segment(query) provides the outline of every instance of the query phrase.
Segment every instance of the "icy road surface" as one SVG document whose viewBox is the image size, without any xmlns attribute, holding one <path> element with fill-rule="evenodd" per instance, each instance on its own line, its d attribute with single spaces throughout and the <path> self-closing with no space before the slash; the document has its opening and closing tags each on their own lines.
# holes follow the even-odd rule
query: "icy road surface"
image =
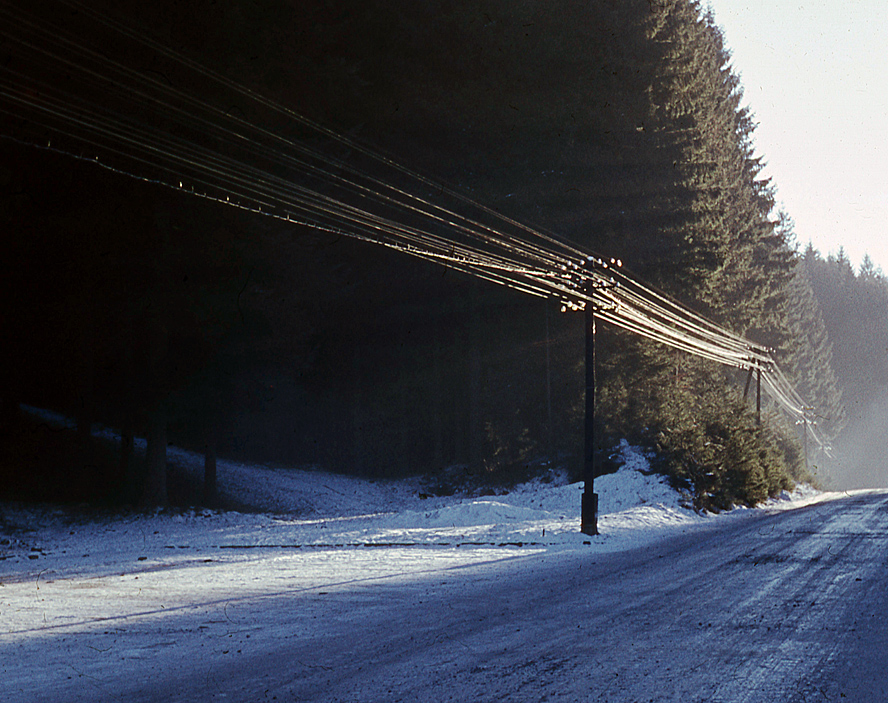
<svg viewBox="0 0 888 703">
<path fill-rule="evenodd" d="M 179 512 L 81 517 L 51 508 L 0 505 L 0 701 L 127 701 L 634 701 L 888 701 L 888 573 L 888 492 L 798 496 L 757 509 L 703 517 L 681 508 L 674 492 L 646 472 L 644 459 L 626 448 L 622 471 L 595 481 L 602 498 L 601 536 L 589 539 L 578 533 L 579 486 L 536 483 L 501 496 L 422 499 L 411 483 L 375 483 L 324 474 L 226 465 L 219 474 L 249 500 L 251 490 L 272 494 L 281 514 Z"/>
</svg>

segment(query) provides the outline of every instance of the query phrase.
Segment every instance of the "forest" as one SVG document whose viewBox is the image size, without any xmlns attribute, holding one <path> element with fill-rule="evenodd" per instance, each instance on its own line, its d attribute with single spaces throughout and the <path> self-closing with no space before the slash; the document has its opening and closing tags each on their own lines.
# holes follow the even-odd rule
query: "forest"
<svg viewBox="0 0 888 703">
<path fill-rule="evenodd" d="M 42 128 L 3 101 L 0 112 L 0 218 L 3 230 L 0 491 L 5 499 L 80 501 L 148 506 L 217 499 L 211 471 L 215 455 L 379 477 L 426 475 L 442 490 L 512 484 L 558 466 L 578 478 L 582 450 L 583 316 L 560 312 L 560 301 L 533 298 L 381 247 L 211 202 L 161 185 L 149 171 L 132 177 L 89 163 L 93 155 L 113 164 L 115 155 Z M 774 349 L 778 362 L 818 415 L 818 430 L 847 461 L 871 411 L 888 403 L 886 278 L 869 263 L 856 274 L 847 259 L 798 249 L 791 217 L 775 209 L 774 185 L 761 177 L 762 157 L 754 151 L 755 123 L 715 18 L 692 0 L 545 3 L 536 1 L 452 0 L 431 5 L 393 0 L 154 3 L 93 1 L 84 4 L 293 111 L 387 155 L 512 219 L 544 227 L 606 257 L 620 258 L 636 276 L 736 333 Z M 624 438 L 651 451 L 656 469 L 671 477 L 697 510 L 753 505 L 800 480 L 845 481 L 839 461 L 807 445 L 800 430 L 766 402 L 761 423 L 744 391 L 745 374 L 600 326 L 596 428 L 599 471 L 610 471 L 612 449 Z M 41 2 L 38 20 L 73 27 L 117 61 L 294 139 L 307 138 L 297 128 L 188 75 L 178 64 L 125 43 L 104 42 L 76 1 Z M 209 481 L 204 492 L 178 484 L 164 457 L 169 443 L 206 452 Z M 6 30 L 0 48 L 4 74 L 65 81 L 45 66 L 25 64 Z M 76 428 L 65 432 L 35 420 L 24 407 L 50 408 L 76 419 Z M 124 105 L 112 106 L 127 118 L 167 134 L 164 120 Z M 98 423 L 121 433 L 121 446 L 104 445 L 90 434 Z M 359 160 L 348 148 L 317 144 L 345 168 Z M 78 97 L 100 104 L 108 99 L 93 87 Z M 149 438 L 145 457 L 133 452 L 133 437 Z"/>
<path fill-rule="evenodd" d="M 888 425 L 888 305 L 888 279 L 867 255 L 856 272 L 842 249 L 825 258 L 809 244 L 801 256 L 804 270 L 823 318 L 831 344 L 836 379 L 842 402 L 837 406 L 836 415 L 824 417 L 824 422 L 831 422 L 833 417 L 841 418 L 841 431 L 836 439 L 834 460 L 828 466 L 829 476 L 835 485 L 845 488 L 879 487 L 885 484 L 884 459 L 888 450 Z"/>
</svg>

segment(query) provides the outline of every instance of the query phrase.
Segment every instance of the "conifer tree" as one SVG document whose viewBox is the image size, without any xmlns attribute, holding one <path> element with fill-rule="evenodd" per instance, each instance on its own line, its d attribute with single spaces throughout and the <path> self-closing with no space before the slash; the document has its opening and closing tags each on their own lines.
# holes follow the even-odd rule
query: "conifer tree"
<svg viewBox="0 0 888 703">
<path fill-rule="evenodd" d="M 674 229 L 662 225 L 655 230 L 675 256 L 675 265 L 647 276 L 707 314 L 740 333 L 775 346 L 796 334 L 783 317 L 794 281 L 794 254 L 786 233 L 770 216 L 774 201 L 769 184 L 759 179 L 761 167 L 753 148 L 754 125 L 747 109 L 742 106 L 742 90 L 713 17 L 703 14 L 698 3 L 680 0 L 658 4 L 648 17 L 647 30 L 650 41 L 660 49 L 649 97 L 650 126 L 676 156 L 669 179 L 659 185 L 673 191 Z M 693 484 L 696 500 L 715 505 L 747 501 L 759 493 L 732 492 L 723 485 L 706 487 L 702 477 L 721 475 L 715 469 L 716 456 L 706 449 L 716 440 L 709 432 L 720 434 L 719 447 L 731 442 L 738 453 L 734 461 L 754 466 L 756 452 L 762 451 L 760 467 L 769 491 L 783 482 L 779 477 L 798 472 L 798 457 L 788 436 L 783 450 L 766 450 L 766 446 L 776 447 L 770 435 L 749 430 L 749 417 L 731 410 L 736 379 L 705 364 L 633 339 L 618 338 L 614 361 L 605 364 L 603 401 L 618 433 L 631 427 L 647 428 L 645 441 L 656 443 L 672 476 L 683 476 Z M 718 500 L 705 496 L 726 489 Z M 748 439 L 740 442 L 735 434 L 745 432 Z"/>
</svg>

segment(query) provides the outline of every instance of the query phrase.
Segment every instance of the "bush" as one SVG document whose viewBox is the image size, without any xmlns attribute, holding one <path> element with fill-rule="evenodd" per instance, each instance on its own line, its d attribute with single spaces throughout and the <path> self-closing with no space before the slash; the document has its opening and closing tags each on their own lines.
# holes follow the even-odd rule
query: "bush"
<svg viewBox="0 0 888 703">
<path fill-rule="evenodd" d="M 602 419 L 605 443 L 624 437 L 632 444 L 652 449 L 657 456 L 652 467 L 668 477 L 676 488 L 686 493 L 690 504 L 697 510 L 721 511 L 737 505 L 753 506 L 801 481 L 811 480 L 805 473 L 798 441 L 791 430 L 779 416 L 767 415 L 760 427 L 749 403 L 742 400 L 735 379 L 710 362 L 693 359 L 677 352 L 666 352 L 654 345 L 615 338 L 614 348 L 601 366 L 598 414 Z"/>
<path fill-rule="evenodd" d="M 675 486 L 687 492 L 695 510 L 721 511 L 740 505 L 752 507 L 783 490 L 793 488 L 794 482 L 776 432 L 767 424 L 758 427 L 753 413 L 738 400 L 726 400 L 709 394 L 698 403 L 688 407 L 660 429 L 656 437 L 656 449 L 660 457 L 660 470 L 669 477 Z"/>
</svg>

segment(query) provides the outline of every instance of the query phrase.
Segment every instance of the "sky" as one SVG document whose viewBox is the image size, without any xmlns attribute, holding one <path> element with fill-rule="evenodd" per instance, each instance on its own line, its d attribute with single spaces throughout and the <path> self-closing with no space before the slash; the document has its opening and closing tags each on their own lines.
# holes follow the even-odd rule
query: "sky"
<svg viewBox="0 0 888 703">
<path fill-rule="evenodd" d="M 888 74 L 884 71 L 885 49 L 888 45 L 888 3 L 882 0 L 707 0 L 733 54 L 733 64 L 745 89 L 745 102 L 751 109 L 758 126 L 755 135 L 756 153 L 766 161 L 765 175 L 776 184 L 778 203 L 794 219 L 797 238 L 802 247 L 810 241 L 822 254 L 836 253 L 841 246 L 856 268 L 868 253 L 878 267 L 888 274 L 888 110 Z"/>
</svg>

